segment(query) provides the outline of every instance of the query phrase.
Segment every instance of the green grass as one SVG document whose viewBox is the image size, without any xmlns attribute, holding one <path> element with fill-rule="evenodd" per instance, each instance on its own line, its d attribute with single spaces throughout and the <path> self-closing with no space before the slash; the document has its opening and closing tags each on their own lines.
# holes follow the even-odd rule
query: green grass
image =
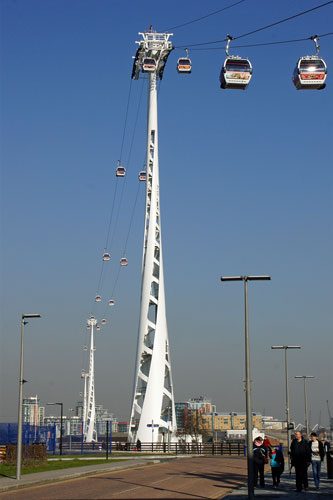
<svg viewBox="0 0 333 500">
<path fill-rule="evenodd" d="M 112 452 L 112 454 L 109 453 L 109 459 L 113 458 L 124 457 L 134 457 L 138 458 L 147 456 L 158 455 L 163 455 L 167 456 L 169 454 L 165 453 L 155 452 L 154 453 L 150 452 L 127 452 L 123 451 L 125 452 Z M 64 458 L 84 458 L 88 459 L 90 456 L 93 457 L 103 458 L 107 455 L 104 451 L 103 453 L 85 454 L 80 454 L 72 455 L 68 454 L 61 456 Z M 58 452 L 56 455 L 48 455 L 48 459 L 54 459 L 52 458 L 60 459 Z"/>
<path fill-rule="evenodd" d="M 118 462 L 121 461 L 116 459 L 86 460 L 78 460 L 77 458 L 68 461 L 64 461 L 60 459 L 56 461 L 46 462 L 39 462 L 34 464 L 28 463 L 22 463 L 21 474 L 27 474 L 39 472 L 80 467 L 91 465 L 95 465 L 114 462 Z M 1 463 L 0 466 L 0 477 L 12 477 L 16 475 L 16 465 Z M 125 461 L 121 460 L 123 462 Z"/>
</svg>

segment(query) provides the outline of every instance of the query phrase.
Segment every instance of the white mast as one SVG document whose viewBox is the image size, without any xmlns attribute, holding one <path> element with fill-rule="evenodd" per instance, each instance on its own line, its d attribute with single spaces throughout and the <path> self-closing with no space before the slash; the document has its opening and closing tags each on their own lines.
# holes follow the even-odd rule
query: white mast
<svg viewBox="0 0 333 500">
<path fill-rule="evenodd" d="M 137 353 L 129 434 L 129 441 L 134 442 L 138 439 L 142 442 L 158 442 L 161 438 L 161 432 L 169 430 L 173 435 L 176 430 L 176 423 L 167 326 L 165 304 L 164 281 L 162 252 L 160 210 L 157 112 L 157 80 L 162 78 L 165 64 L 173 46 L 169 40 L 171 34 L 149 33 L 141 33 L 143 40 L 136 42 L 139 46 L 134 60 L 132 78 L 138 79 L 141 70 L 148 73 L 148 103 L 146 201 L 142 270 L 141 304 L 137 346 Z"/>
<path fill-rule="evenodd" d="M 84 406 L 83 410 L 84 416 L 84 441 L 89 443 L 96 439 L 95 405 L 94 370 L 94 353 L 95 349 L 94 344 L 94 328 L 97 324 L 97 321 L 92 315 L 87 322 L 88 327 L 90 327 L 90 338 L 89 361 L 88 384 L 88 388 L 87 393 L 84 398 Z M 86 391 L 86 378 L 85 380 L 85 393 Z"/>
<path fill-rule="evenodd" d="M 83 368 L 81 371 L 81 376 L 84 380 L 84 385 L 83 400 L 82 419 L 82 426 L 83 428 L 82 432 L 84 436 L 86 432 L 87 416 L 87 379 L 89 375 L 88 372 L 87 374 Z"/>
</svg>

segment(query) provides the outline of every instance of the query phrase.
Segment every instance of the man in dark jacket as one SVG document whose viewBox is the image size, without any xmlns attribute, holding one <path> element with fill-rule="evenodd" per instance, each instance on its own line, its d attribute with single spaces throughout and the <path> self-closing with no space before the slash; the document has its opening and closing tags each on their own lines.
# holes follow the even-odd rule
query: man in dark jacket
<svg viewBox="0 0 333 500">
<path fill-rule="evenodd" d="M 296 431 L 295 435 L 295 439 L 292 441 L 290 449 L 291 466 L 295 466 L 296 478 L 296 490 L 301 493 L 302 489 L 303 485 L 306 492 L 308 489 L 308 485 L 307 468 L 310 463 L 311 459 L 309 445 L 300 432 Z"/>
</svg>

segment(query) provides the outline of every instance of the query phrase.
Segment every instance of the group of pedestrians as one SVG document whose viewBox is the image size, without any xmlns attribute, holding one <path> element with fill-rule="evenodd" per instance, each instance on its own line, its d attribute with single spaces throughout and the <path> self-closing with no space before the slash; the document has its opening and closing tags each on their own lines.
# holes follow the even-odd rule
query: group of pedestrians
<svg viewBox="0 0 333 500">
<path fill-rule="evenodd" d="M 296 491 L 301 492 L 303 487 L 306 492 L 308 489 L 308 479 L 307 470 L 309 465 L 312 464 L 314 482 L 316 489 L 319 489 L 320 482 L 321 462 L 323 461 L 325 454 L 323 443 L 319 441 L 315 432 L 311 432 L 311 439 L 309 443 L 298 430 L 295 434 L 295 439 L 292 441 L 290 450 L 291 466 L 295 467 L 296 477 Z"/>
<path fill-rule="evenodd" d="M 290 453 L 291 467 L 295 467 L 296 479 L 296 491 L 301 492 L 303 487 L 306 492 L 308 489 L 308 466 L 312 463 L 313 477 L 316 489 L 319 489 L 320 482 L 321 462 L 323 461 L 325 454 L 323 443 L 319 441 L 315 432 L 311 432 L 311 440 L 308 442 L 298 430 L 290 446 Z M 277 489 L 280 483 L 280 477 L 284 470 L 284 459 L 282 450 L 282 446 L 272 446 L 266 435 L 264 440 L 260 435 L 254 440 L 253 445 L 254 479 L 254 487 L 258 487 L 258 479 L 260 487 L 265 487 L 264 469 L 266 464 L 270 464 L 273 484 L 273 488 Z"/>
</svg>

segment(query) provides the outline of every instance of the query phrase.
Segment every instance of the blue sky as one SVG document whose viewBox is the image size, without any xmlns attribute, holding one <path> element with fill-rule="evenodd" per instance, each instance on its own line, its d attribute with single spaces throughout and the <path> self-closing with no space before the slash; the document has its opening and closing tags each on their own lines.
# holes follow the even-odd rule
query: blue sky
<svg viewBox="0 0 333 500">
<path fill-rule="evenodd" d="M 332 98 L 333 36 L 320 39 L 320 54 L 329 66 L 325 91 L 297 92 L 290 79 L 299 56 L 315 53 L 312 41 L 273 46 L 230 48 L 230 52 L 251 58 L 253 77 L 246 92 L 220 90 L 218 78 L 225 50 L 189 50 L 193 65 L 192 75 L 178 75 L 175 67 L 184 50 L 175 50 L 169 58 L 159 92 L 159 137 L 161 205 L 167 313 L 176 401 L 199 395 L 212 396 L 219 411 L 245 411 L 243 387 L 244 369 L 243 287 L 238 283 L 220 283 L 220 275 L 271 274 L 272 282 L 249 283 L 249 302 L 254 410 L 284 418 L 284 374 L 283 353 L 269 349 L 273 344 L 300 344 L 303 350 L 290 353 L 291 414 L 297 422 L 303 421 L 303 387 L 294 375 L 313 375 L 308 392 L 311 425 L 328 422 L 326 399 L 333 405 L 332 380 L 332 257 Z M 82 347 L 87 341 L 85 323 L 91 312 L 101 266 L 116 182 L 115 169 L 119 155 L 128 172 L 120 206 L 120 188 L 116 200 L 117 225 L 112 224 L 112 258 L 100 292 L 105 299 L 111 295 L 127 236 L 128 267 L 121 269 L 115 292 L 116 306 L 109 311 L 104 302 L 93 310 L 100 320 L 105 314 L 108 322 L 96 339 L 96 399 L 122 420 L 129 417 L 138 324 L 144 211 L 144 187 L 136 177 L 144 165 L 147 97 L 146 81 L 132 81 L 125 135 L 124 128 L 137 36 L 151 25 L 159 32 L 230 5 L 232 1 L 190 1 L 161 3 L 78 0 L 1 0 L 2 44 L 2 167 L 2 282 L 1 359 L 2 421 L 16 420 L 21 313 L 41 313 L 44 318 L 30 322 L 26 329 L 25 356 L 25 395 L 38 395 L 43 402 L 61 400 L 67 409 L 74 406 L 81 389 Z M 307 0 L 246 0 L 236 6 L 204 20 L 173 30 L 172 42 L 176 46 L 223 39 L 228 32 L 235 37 L 323 3 Z M 234 46 L 304 38 L 331 32 L 332 4 L 285 23 L 234 42 Z"/>
</svg>

